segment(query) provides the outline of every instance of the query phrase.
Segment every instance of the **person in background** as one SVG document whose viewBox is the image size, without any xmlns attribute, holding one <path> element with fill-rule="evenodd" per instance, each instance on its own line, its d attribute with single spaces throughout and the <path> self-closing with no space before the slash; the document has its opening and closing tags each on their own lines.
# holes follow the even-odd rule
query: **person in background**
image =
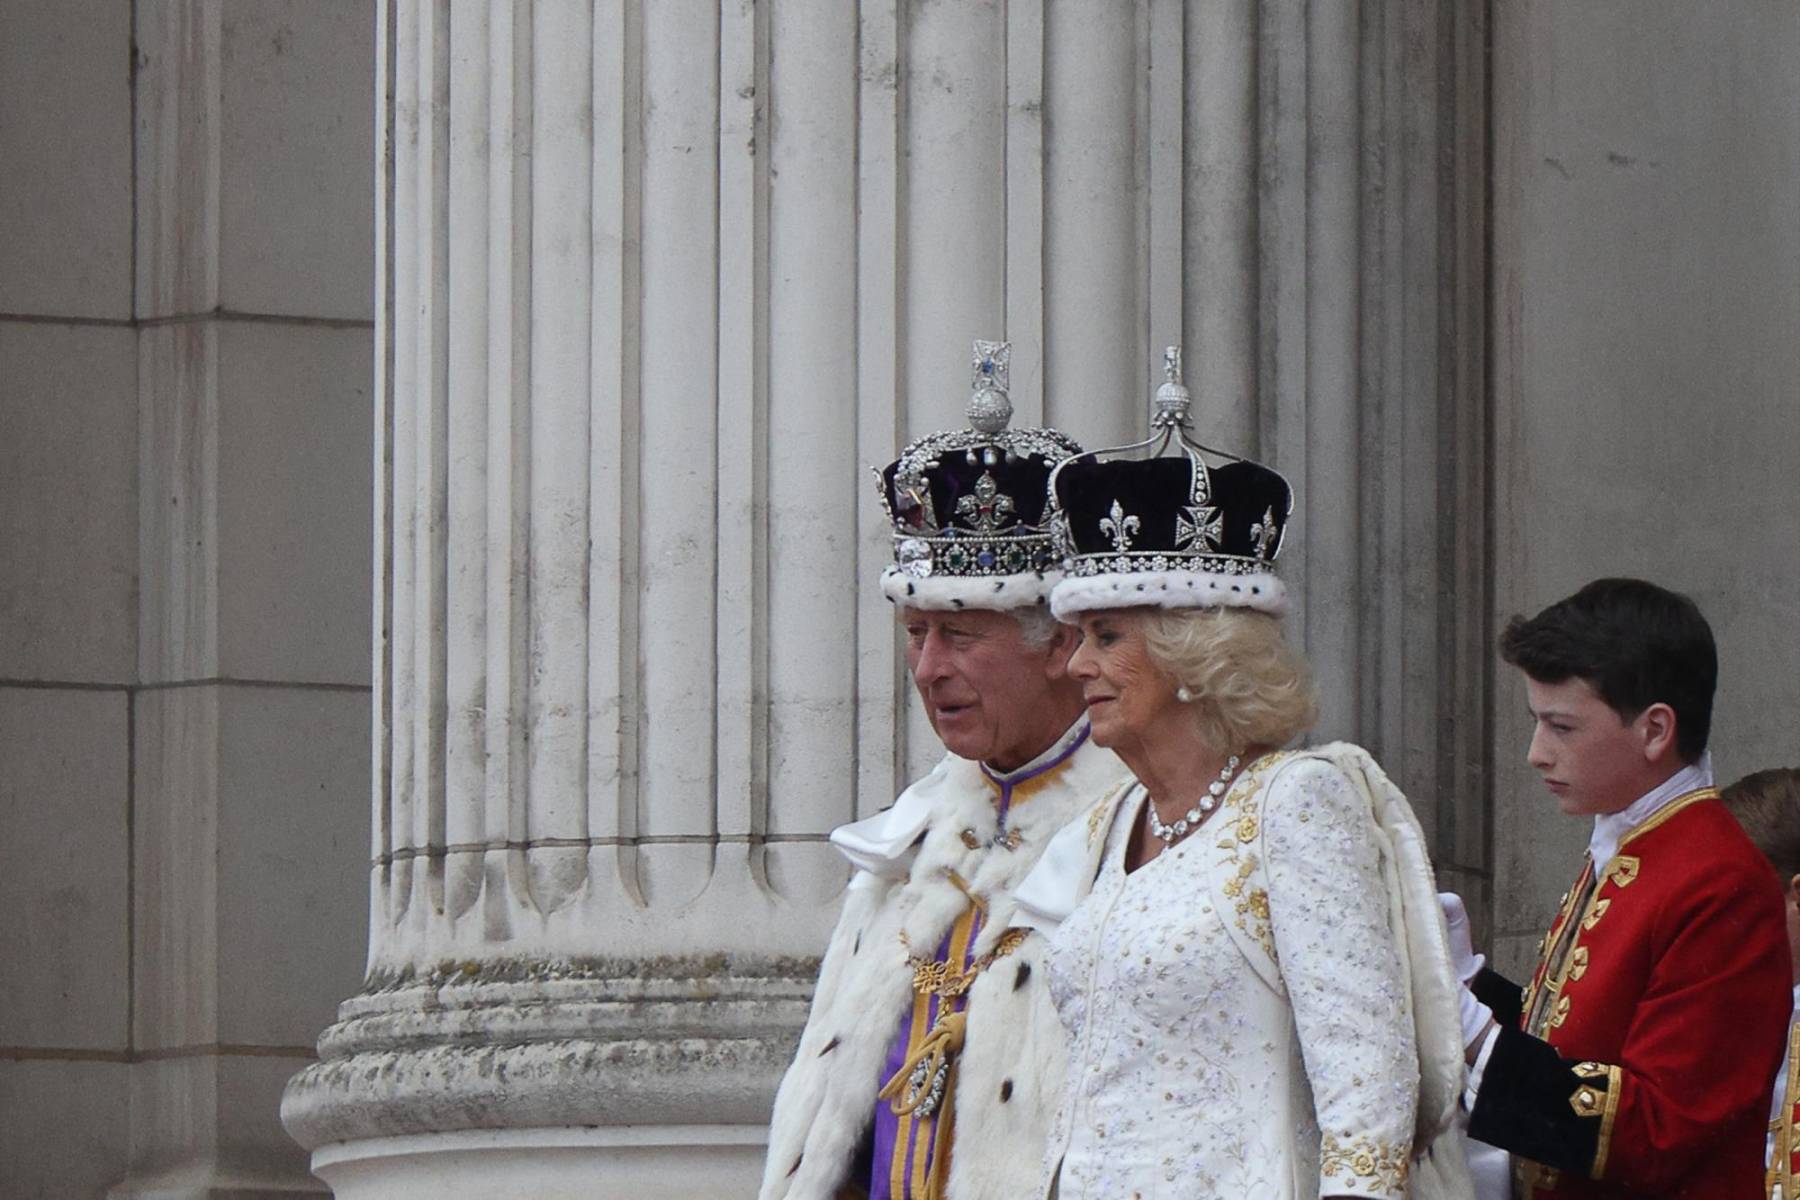
<svg viewBox="0 0 1800 1200">
<path fill-rule="evenodd" d="M 1530 618 L 1514 618 L 1499 639 L 1503 658 L 1522 672 L 1535 728 L 1526 757 L 1566 814 L 1593 818 L 1586 859 L 1541 945 L 1539 965 L 1524 990 L 1483 968 L 1463 987 L 1463 1024 L 1471 1070 L 1470 1137 L 1512 1151 L 1519 1199 L 1570 1198 L 1741 1200 L 1762 1188 L 1768 1084 L 1779 1064 L 1791 1005 L 1791 967 L 1781 886 L 1714 790 L 1707 748 L 1718 663 L 1711 629 L 1693 601 L 1640 579 L 1601 579 Z"/>
<path fill-rule="evenodd" d="M 839 921 L 826 949 L 808 1021 L 774 1103 L 762 1200 L 941 1200 L 1019 1200 L 1034 1182 L 1066 1052 L 1038 963 L 1041 939 L 1011 928 L 1012 893 L 1057 829 L 1095 802 L 1125 771 L 1116 758 L 1091 740 L 1078 685 L 1065 675 L 1075 636 L 1046 611 L 1057 552 L 1043 515 L 1050 468 L 1080 447 L 1052 429 L 1008 429 L 1007 346 L 978 342 L 969 428 L 921 437 L 880 474 L 881 494 L 893 527 L 895 558 L 880 585 L 897 610 L 913 684 L 947 756 L 883 813 L 836 829 L 830 839 L 854 867 Z M 820 764 L 844 778 L 850 764 Z"/>
<path fill-rule="evenodd" d="M 1720 794 L 1727 808 L 1774 869 L 1786 895 L 1787 930 L 1790 952 L 1797 964 L 1794 971 L 1795 1016 L 1800 1016 L 1800 768 L 1776 768 L 1753 773 L 1724 788 Z M 1790 1016 L 1786 1060 L 1774 1078 L 1766 1152 L 1766 1194 L 1769 1200 L 1795 1200 L 1800 1194 L 1794 1183 L 1800 1164 L 1800 1146 L 1795 1137 L 1796 1108 L 1800 1105 L 1800 1023 Z"/>
</svg>

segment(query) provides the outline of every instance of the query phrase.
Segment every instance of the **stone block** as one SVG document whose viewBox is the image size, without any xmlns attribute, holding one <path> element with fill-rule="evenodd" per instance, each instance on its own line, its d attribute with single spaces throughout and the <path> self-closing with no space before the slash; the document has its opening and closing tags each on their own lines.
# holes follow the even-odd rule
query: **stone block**
<svg viewBox="0 0 1800 1200">
<path fill-rule="evenodd" d="M 303 1066 L 306 1060 L 276 1055 L 228 1053 L 187 1055 L 139 1063 L 131 1069 L 132 1124 L 132 1172 L 107 1194 L 110 1200 L 290 1200 L 297 1195 L 326 1195 L 324 1186 L 308 1174 L 305 1154 L 284 1135 L 275 1116 L 284 1076 Z"/>
<path fill-rule="evenodd" d="M 227 310 L 366 320 L 372 317 L 374 185 L 374 8 L 357 0 L 236 0 L 221 7 L 220 68 L 220 301 Z"/>
<path fill-rule="evenodd" d="M 218 306 L 219 170 L 217 147 L 219 122 L 218 41 L 219 5 L 201 0 L 140 0 L 134 4 L 135 114 L 135 312 L 139 317 L 155 318 L 211 312 Z"/>
<path fill-rule="evenodd" d="M 333 1015 L 338 1000 L 357 991 L 362 976 L 367 919 L 369 695 L 354 690 L 211 685 L 149 691 L 138 696 L 136 1044 L 140 1049 L 172 1051 L 219 1044 L 303 1054 Z"/>
<path fill-rule="evenodd" d="M 139 472 L 138 682 L 151 685 L 218 677 L 217 607 L 219 546 L 217 522 L 217 321 L 196 319 L 143 328 L 139 338 Z"/>
<path fill-rule="evenodd" d="M 360 684 L 369 680 L 371 565 L 371 332 L 309 324 L 200 320 L 145 329 L 139 366 L 142 418 L 140 534 L 143 546 L 141 678 L 152 683 L 225 678 Z"/>
<path fill-rule="evenodd" d="M 134 697 L 134 783 L 137 820 L 133 824 L 134 981 L 133 1044 L 138 1051 L 164 1051 L 216 1043 L 219 966 L 217 947 L 218 793 L 220 727 L 219 686 L 156 689 Z"/>
<path fill-rule="evenodd" d="M 128 762 L 127 695 L 122 691 L 0 688 L 0 914 L 0 1025 L 0 1045 L 123 1052 L 126 1046 L 128 998 Z"/>
<path fill-rule="evenodd" d="M 12 1198 L 96 1198 L 126 1173 L 128 1106 L 127 1067 L 124 1063 L 44 1060 L 0 1060 L 0 1158 L 0 1195 Z"/>
<path fill-rule="evenodd" d="M 1506 978 L 1523 985 L 1528 982 L 1536 968 L 1538 957 L 1538 946 L 1543 933 L 1509 935 L 1495 940 L 1490 954 L 1490 966 Z"/>
<path fill-rule="evenodd" d="M 370 679 L 372 543 L 372 334 L 369 330 L 223 321 L 218 328 L 218 404 L 219 672 L 226 678 L 364 684 Z"/>
<path fill-rule="evenodd" d="M 0 562 L 7 566 L 0 584 L 0 678 L 89 682 L 129 682 L 135 653 L 136 503 L 134 491 L 136 443 L 134 334 L 127 328 L 0 323 L 0 464 Z"/>
<path fill-rule="evenodd" d="M 106 0 L 75 0 L 51 5 L 17 0 L 0 6 L 0 163 L 0 227 L 13 233 L 0 239 L 0 312 L 121 319 L 131 316 L 132 194 L 131 7 Z"/>
<path fill-rule="evenodd" d="M 227 688 L 220 695 L 218 896 L 219 1039 L 227 1044 L 310 1049 L 322 1029 L 332 1020 L 339 1000 L 358 991 L 364 971 L 368 917 L 367 872 L 369 837 L 369 695 L 365 692 L 313 689 Z"/>
</svg>

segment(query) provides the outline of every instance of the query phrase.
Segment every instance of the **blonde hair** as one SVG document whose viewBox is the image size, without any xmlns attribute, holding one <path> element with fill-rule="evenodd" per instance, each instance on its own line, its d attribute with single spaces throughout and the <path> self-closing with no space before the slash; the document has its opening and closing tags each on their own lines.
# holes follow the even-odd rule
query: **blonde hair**
<svg viewBox="0 0 1800 1200">
<path fill-rule="evenodd" d="M 1203 738 L 1217 747 L 1235 753 L 1251 746 L 1282 746 L 1312 726 L 1317 716 L 1317 690 L 1305 658 L 1285 640 L 1278 617 L 1241 608 L 1185 609 L 1149 611 L 1142 619 L 1142 629 L 1150 661 L 1176 685 L 1188 689 Z"/>
<path fill-rule="evenodd" d="M 1721 798 L 1745 832 L 1778 873 L 1785 889 L 1793 878 L 1800 873 L 1800 768 L 1776 768 L 1750 773 L 1722 790 Z"/>
</svg>

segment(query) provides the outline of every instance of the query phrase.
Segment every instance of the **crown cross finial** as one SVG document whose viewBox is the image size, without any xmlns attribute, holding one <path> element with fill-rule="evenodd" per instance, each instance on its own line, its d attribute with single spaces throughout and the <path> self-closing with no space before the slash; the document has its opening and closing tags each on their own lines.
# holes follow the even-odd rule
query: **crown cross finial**
<svg viewBox="0 0 1800 1200">
<path fill-rule="evenodd" d="M 1009 397 L 1010 343 L 977 340 L 974 344 L 972 391 L 967 417 L 972 428 L 981 433 L 992 435 L 1000 433 L 1008 427 L 1013 411 Z"/>
<path fill-rule="evenodd" d="M 1191 404 L 1191 396 L 1183 381 L 1182 351 L 1178 345 L 1165 348 L 1164 361 L 1164 381 L 1156 393 L 1152 423 L 1153 429 L 1189 425 L 1188 411 Z"/>
<path fill-rule="evenodd" d="M 1112 541 L 1115 552 L 1122 554 L 1129 550 L 1133 535 L 1139 531 L 1141 524 L 1137 516 L 1124 513 L 1120 501 L 1115 498 L 1111 506 L 1109 515 L 1100 519 L 1098 523 L 1098 529 Z"/>
</svg>

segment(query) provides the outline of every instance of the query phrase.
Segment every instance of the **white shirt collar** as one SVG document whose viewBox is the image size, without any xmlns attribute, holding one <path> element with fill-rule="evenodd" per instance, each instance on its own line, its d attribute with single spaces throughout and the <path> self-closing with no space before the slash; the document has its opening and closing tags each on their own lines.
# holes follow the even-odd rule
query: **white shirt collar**
<svg viewBox="0 0 1800 1200">
<path fill-rule="evenodd" d="M 1618 812 L 1596 816 L 1589 846 L 1589 853 L 1597 871 L 1603 868 L 1617 852 L 1620 842 L 1628 835 L 1677 798 L 1698 789 L 1713 786 L 1714 780 L 1711 755 L 1709 750 L 1696 763 L 1685 766 L 1659 785 Z"/>
</svg>

